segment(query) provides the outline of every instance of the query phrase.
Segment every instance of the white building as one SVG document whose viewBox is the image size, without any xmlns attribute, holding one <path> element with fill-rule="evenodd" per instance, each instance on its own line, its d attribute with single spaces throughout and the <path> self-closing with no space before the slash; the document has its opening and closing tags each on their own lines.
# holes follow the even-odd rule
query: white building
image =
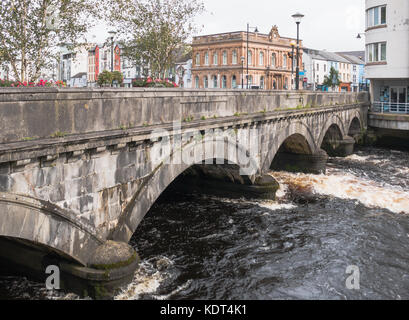
<svg viewBox="0 0 409 320">
<path fill-rule="evenodd" d="M 10 69 L 6 64 L 2 64 L 1 66 L 0 64 L 0 79 L 2 80 L 6 80 L 10 79 Z"/>
<path fill-rule="evenodd" d="M 312 90 L 316 90 L 318 85 L 322 85 L 325 76 L 328 75 L 328 64 L 327 60 L 324 56 L 320 54 L 321 50 L 307 49 L 305 47 L 303 55 L 303 62 L 305 73 L 304 81 L 306 89 Z"/>
<path fill-rule="evenodd" d="M 188 59 L 187 61 L 181 61 L 175 64 L 175 83 L 181 88 L 192 88 L 192 71 L 191 73 L 192 65 L 192 59 Z"/>
<path fill-rule="evenodd" d="M 366 76 L 371 82 L 371 98 L 376 107 L 384 103 L 384 111 L 405 112 L 405 108 L 409 103 L 409 0 L 366 0 L 366 63 L 365 70 Z"/>
<path fill-rule="evenodd" d="M 84 73 L 87 74 L 88 70 L 88 51 L 90 46 L 83 46 L 74 50 L 70 50 L 65 47 L 61 47 L 60 56 L 60 63 L 58 76 L 58 80 L 66 82 L 67 86 L 72 87 L 82 87 L 88 85 L 82 80 Z"/>
</svg>

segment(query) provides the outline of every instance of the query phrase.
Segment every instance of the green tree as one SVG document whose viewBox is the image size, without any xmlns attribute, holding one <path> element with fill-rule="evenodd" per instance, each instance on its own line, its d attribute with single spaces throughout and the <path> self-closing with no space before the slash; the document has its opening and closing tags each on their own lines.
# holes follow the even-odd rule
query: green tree
<svg viewBox="0 0 409 320">
<path fill-rule="evenodd" d="M 97 82 L 99 86 L 109 85 L 111 87 L 115 80 L 117 84 L 121 85 L 123 82 L 123 75 L 122 73 L 118 71 L 110 72 L 106 70 L 103 71 L 103 72 L 99 74 Z"/>
<path fill-rule="evenodd" d="M 110 72 L 106 70 L 103 71 L 103 72 L 99 74 L 97 82 L 99 86 L 110 85 L 112 85 L 113 79 L 113 74 Z"/>
<path fill-rule="evenodd" d="M 16 80 L 21 81 L 37 81 L 43 69 L 52 68 L 57 58 L 57 48 L 60 43 L 70 43 L 72 48 L 78 44 L 78 39 L 84 36 L 89 29 L 95 22 L 99 12 L 100 0 L 2 0 L 0 4 L 0 61 L 9 64 Z"/>
<path fill-rule="evenodd" d="M 156 78 L 164 78 L 166 71 L 170 69 L 175 62 L 176 56 L 181 47 L 185 44 L 191 35 L 197 30 L 193 22 L 193 18 L 204 10 L 204 6 L 201 0 L 143 0 L 139 1 L 131 0 L 110 0 L 107 19 L 117 29 L 119 36 L 122 41 L 124 55 L 131 59 L 136 64 L 143 63 L 149 66 L 152 76 Z"/>
<path fill-rule="evenodd" d="M 335 88 L 335 87 L 339 86 L 341 82 L 339 76 L 339 72 L 334 69 L 336 68 L 332 67 L 331 67 L 329 75 L 324 77 L 324 79 L 323 84 L 328 87 L 331 87 L 333 91 Z"/>
</svg>

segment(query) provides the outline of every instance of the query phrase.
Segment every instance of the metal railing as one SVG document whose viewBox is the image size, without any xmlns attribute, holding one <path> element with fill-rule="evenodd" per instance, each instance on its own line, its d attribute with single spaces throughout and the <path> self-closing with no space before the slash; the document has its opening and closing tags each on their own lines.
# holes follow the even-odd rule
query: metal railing
<svg viewBox="0 0 409 320">
<path fill-rule="evenodd" d="M 385 102 L 373 102 L 372 105 L 371 110 L 372 112 L 383 113 L 388 113 L 405 114 L 409 114 L 409 103 L 405 103 Z"/>
</svg>

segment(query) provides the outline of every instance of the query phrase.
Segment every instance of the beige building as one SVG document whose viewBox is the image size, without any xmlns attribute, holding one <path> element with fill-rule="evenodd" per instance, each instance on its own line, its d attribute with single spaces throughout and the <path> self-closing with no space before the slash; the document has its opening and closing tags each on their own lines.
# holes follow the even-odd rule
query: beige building
<svg viewBox="0 0 409 320">
<path fill-rule="evenodd" d="M 194 37 L 192 45 L 193 51 L 192 82 L 192 88 L 222 88 L 231 89 L 247 87 L 246 75 L 247 71 L 246 49 L 247 45 L 247 32 L 235 32 Z M 296 46 L 296 39 L 281 37 L 275 25 L 269 34 L 249 33 L 249 49 L 248 60 L 249 64 L 248 81 L 249 88 L 255 86 L 261 89 L 289 90 L 294 87 L 296 66 L 296 59 L 292 60 L 292 45 Z M 302 41 L 300 41 L 300 71 L 302 68 Z M 294 65 L 292 75 L 292 61 Z M 300 88 L 303 83 L 300 79 Z"/>
</svg>

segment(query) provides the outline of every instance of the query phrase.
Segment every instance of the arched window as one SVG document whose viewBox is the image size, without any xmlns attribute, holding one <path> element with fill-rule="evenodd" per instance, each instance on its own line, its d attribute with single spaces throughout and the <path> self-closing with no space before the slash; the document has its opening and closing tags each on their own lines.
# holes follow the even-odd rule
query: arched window
<svg viewBox="0 0 409 320">
<path fill-rule="evenodd" d="M 264 65 L 264 52 L 261 51 L 259 54 L 259 65 L 262 66 Z"/>
<path fill-rule="evenodd" d="M 235 50 L 233 50 L 232 55 L 232 64 L 237 64 L 237 51 Z"/>
<path fill-rule="evenodd" d="M 233 75 L 232 80 L 232 88 L 235 89 L 237 88 L 237 80 L 235 75 Z"/>
<path fill-rule="evenodd" d="M 283 68 L 287 68 L 287 54 L 284 54 L 283 57 Z"/>
<path fill-rule="evenodd" d="M 248 53 L 248 61 L 249 65 L 252 65 L 252 51 L 249 50 Z"/>
<path fill-rule="evenodd" d="M 218 81 L 217 76 L 213 76 L 213 88 L 218 88 Z"/>
<path fill-rule="evenodd" d="M 216 65 L 218 64 L 218 53 L 216 53 L 218 52 L 214 53 L 213 58 L 213 64 Z"/>
<path fill-rule="evenodd" d="M 198 89 L 199 87 L 199 78 L 197 75 L 195 78 L 195 88 Z"/>
<path fill-rule="evenodd" d="M 195 60 L 196 65 L 200 65 L 200 55 L 198 52 L 196 55 L 196 62 Z"/>
<path fill-rule="evenodd" d="M 271 66 L 274 67 L 276 66 L 276 55 L 274 52 L 272 55 Z"/>
<path fill-rule="evenodd" d="M 205 65 L 209 65 L 209 54 L 207 51 L 205 54 Z"/>
<path fill-rule="evenodd" d="M 223 51 L 223 65 L 227 65 L 227 51 Z"/>
<path fill-rule="evenodd" d="M 253 82 L 253 77 L 251 74 L 248 78 L 248 83 L 250 88 L 251 87 Z"/>
<path fill-rule="evenodd" d="M 276 90 L 277 89 L 277 85 L 276 80 L 273 80 L 273 89 Z"/>
<path fill-rule="evenodd" d="M 225 89 L 227 88 L 227 78 L 228 77 L 224 76 L 222 78 L 222 88 Z"/>
<path fill-rule="evenodd" d="M 284 83 L 284 89 L 287 90 L 288 88 L 288 78 L 285 78 Z"/>
<path fill-rule="evenodd" d="M 208 78 L 206 75 L 204 78 L 204 88 L 208 88 Z"/>
<path fill-rule="evenodd" d="M 264 76 L 261 76 L 260 79 L 260 89 L 264 89 Z"/>
</svg>

